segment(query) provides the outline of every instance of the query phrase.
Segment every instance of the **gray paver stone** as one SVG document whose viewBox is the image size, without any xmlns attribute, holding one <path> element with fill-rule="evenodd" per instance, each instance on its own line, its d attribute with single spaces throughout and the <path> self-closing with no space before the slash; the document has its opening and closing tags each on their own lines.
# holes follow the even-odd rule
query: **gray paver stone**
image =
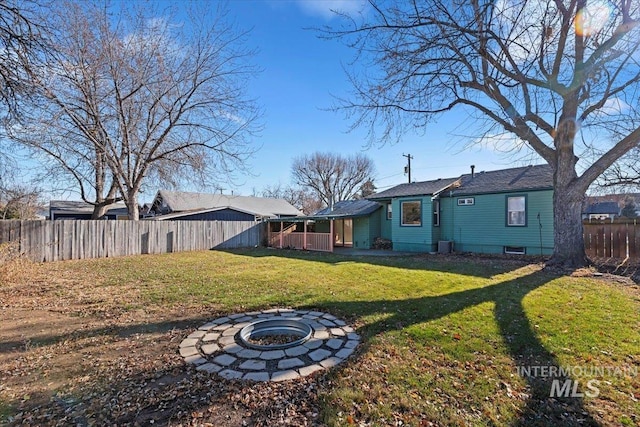
<svg viewBox="0 0 640 427">
<path fill-rule="evenodd" d="M 303 344 L 304 347 L 311 349 L 315 349 L 323 345 L 323 340 L 315 338 L 312 338 Z"/>
<path fill-rule="evenodd" d="M 335 338 L 327 341 L 326 344 L 329 347 L 335 350 L 336 350 L 342 346 L 345 342 L 344 340 Z"/>
<path fill-rule="evenodd" d="M 197 330 L 188 335 L 187 339 L 188 338 L 190 338 L 195 339 L 203 337 L 206 333 L 206 331 L 198 330 Z"/>
<path fill-rule="evenodd" d="M 322 316 L 326 313 L 315 311 L 311 311 L 310 310 L 309 315 L 312 315 L 318 317 Z"/>
<path fill-rule="evenodd" d="M 217 340 L 219 338 L 220 334 L 216 332 L 211 332 L 202 337 L 202 341 L 204 342 L 208 342 Z"/>
<path fill-rule="evenodd" d="M 344 348 L 336 353 L 336 357 L 338 357 L 342 359 L 346 359 L 347 358 L 354 352 L 354 348 Z"/>
<path fill-rule="evenodd" d="M 228 329 L 227 329 L 222 332 L 222 336 L 232 336 L 239 332 L 240 330 L 240 328 L 233 327 Z"/>
<path fill-rule="evenodd" d="M 265 372 L 251 372 L 246 374 L 245 374 L 243 378 L 244 380 L 263 381 L 269 381 L 270 378 L 269 373 Z"/>
<path fill-rule="evenodd" d="M 246 348 L 235 354 L 239 357 L 248 359 L 260 357 L 259 356 L 261 353 L 261 351 L 250 349 L 246 349 Z"/>
<path fill-rule="evenodd" d="M 233 314 L 228 316 L 230 320 L 231 319 L 235 319 L 233 320 L 240 318 L 240 317 L 244 317 L 246 315 L 243 313 L 239 313 L 237 314 Z"/>
<path fill-rule="evenodd" d="M 221 317 L 223 318 L 219 318 L 212 321 L 212 323 L 219 324 L 217 325 L 223 324 L 229 321 L 230 320 L 229 317 Z"/>
<path fill-rule="evenodd" d="M 356 333 L 348 333 L 347 336 L 348 339 L 351 340 L 360 340 L 360 336 Z"/>
<path fill-rule="evenodd" d="M 199 355 L 192 355 L 194 356 L 189 356 L 184 358 L 185 362 L 189 364 L 199 365 L 203 364 L 207 362 L 208 361 Z"/>
<path fill-rule="evenodd" d="M 213 361 L 223 366 L 228 366 L 234 363 L 237 359 L 234 357 L 228 354 L 223 354 L 214 358 Z"/>
<path fill-rule="evenodd" d="M 235 338 L 232 336 L 225 336 L 223 337 L 222 337 L 218 340 L 219 344 L 223 345 L 223 346 L 235 343 Z"/>
<path fill-rule="evenodd" d="M 179 352 L 182 357 L 187 357 L 195 355 L 199 355 L 199 353 L 195 346 L 192 346 L 188 347 L 184 347 L 180 348 Z"/>
<path fill-rule="evenodd" d="M 339 326 L 343 327 L 346 326 L 346 322 L 345 322 L 342 320 L 338 319 L 334 319 L 334 323 L 335 323 Z"/>
<path fill-rule="evenodd" d="M 305 354 L 310 351 L 310 349 L 301 345 L 289 348 L 285 350 L 286 355 L 291 357 L 300 355 Z"/>
<path fill-rule="evenodd" d="M 214 343 L 210 344 L 202 345 L 201 349 L 204 354 L 206 355 L 210 355 L 214 353 L 220 349 L 218 345 Z"/>
<path fill-rule="evenodd" d="M 331 328 L 330 331 L 333 335 L 338 336 L 344 336 L 346 335 L 345 331 L 341 328 Z"/>
<path fill-rule="evenodd" d="M 304 366 L 305 364 L 303 361 L 297 358 L 291 358 L 287 359 L 283 359 L 278 362 L 278 369 L 285 370 L 297 367 Z"/>
<path fill-rule="evenodd" d="M 201 371 L 205 371 L 209 373 L 214 373 L 219 371 L 223 368 L 218 365 L 213 363 L 207 363 L 197 367 L 196 370 Z"/>
<path fill-rule="evenodd" d="M 244 373 L 239 371 L 229 369 L 225 369 L 225 370 L 219 372 L 218 374 L 223 377 L 227 379 L 239 379 L 243 377 Z"/>
<path fill-rule="evenodd" d="M 359 341 L 357 340 L 350 340 L 346 342 L 344 347 L 347 348 L 356 348 L 359 343 Z"/>
<path fill-rule="evenodd" d="M 180 343 L 179 348 L 190 347 L 195 347 L 198 341 L 198 339 L 194 338 L 186 338 Z"/>
<path fill-rule="evenodd" d="M 334 320 L 337 319 L 334 315 L 328 314 L 324 314 L 323 317 L 330 320 Z"/>
<path fill-rule="evenodd" d="M 306 366 L 299 369 L 299 372 L 301 376 L 306 376 L 318 371 L 325 369 L 320 365 L 318 364 L 313 364 L 315 365 Z"/>
<path fill-rule="evenodd" d="M 296 379 L 300 377 L 299 373 L 293 370 L 288 370 L 284 371 L 277 371 L 272 373 L 271 377 L 271 381 L 276 382 Z"/>
<path fill-rule="evenodd" d="M 330 336 L 329 332 L 325 331 L 315 331 L 313 335 L 315 337 L 313 338 L 322 339 L 328 339 Z"/>
<path fill-rule="evenodd" d="M 264 360 L 271 360 L 283 358 L 285 355 L 284 351 L 280 350 L 273 350 L 269 351 L 264 351 L 260 354 L 260 358 Z"/>
<path fill-rule="evenodd" d="M 350 333 L 354 332 L 354 329 L 350 326 L 343 326 L 342 328 L 346 333 Z"/>
<path fill-rule="evenodd" d="M 223 350 L 228 353 L 234 354 L 239 352 L 243 350 L 243 347 L 235 343 L 233 343 L 223 347 Z"/>
<path fill-rule="evenodd" d="M 320 362 L 321 365 L 326 368 L 330 368 L 335 366 L 342 362 L 344 359 L 337 357 L 331 357 Z"/>
<path fill-rule="evenodd" d="M 210 322 L 208 323 L 203 325 L 198 328 L 200 330 L 208 331 L 209 330 L 216 326 L 216 324 L 212 322 Z"/>
<path fill-rule="evenodd" d="M 319 323 L 328 327 L 335 327 L 336 325 L 333 321 L 326 319 L 319 319 Z"/>
<path fill-rule="evenodd" d="M 309 356 L 313 361 L 317 362 L 321 360 L 326 358 L 332 354 L 330 351 L 323 349 L 318 349 L 308 354 L 310 355 Z"/>
<path fill-rule="evenodd" d="M 259 370 L 265 370 L 266 368 L 266 361 L 262 360 L 260 360 L 250 359 L 243 362 L 239 367 L 239 369 L 250 370 L 258 371 Z"/>
</svg>

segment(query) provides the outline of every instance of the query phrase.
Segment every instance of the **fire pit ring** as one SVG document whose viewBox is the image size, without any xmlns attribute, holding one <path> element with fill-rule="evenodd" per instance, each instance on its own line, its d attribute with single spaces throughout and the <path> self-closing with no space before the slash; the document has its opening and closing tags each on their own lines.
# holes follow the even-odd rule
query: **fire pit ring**
<svg viewBox="0 0 640 427">
<path fill-rule="evenodd" d="M 354 353 L 360 342 L 360 337 L 353 328 L 332 314 L 311 310 L 284 308 L 275 308 L 259 311 L 231 314 L 210 321 L 188 335 L 179 345 L 179 352 L 187 364 L 194 366 L 196 370 L 218 375 L 228 380 L 269 381 L 279 381 L 294 380 L 335 366 L 343 362 Z"/>
<path fill-rule="evenodd" d="M 284 349 L 300 345 L 307 341 L 311 336 L 313 331 L 310 325 L 296 320 L 284 318 L 275 318 L 271 319 L 255 321 L 240 330 L 239 337 L 243 344 L 250 348 L 258 350 L 269 350 Z M 277 342 L 264 344 L 260 343 L 258 339 L 271 336 L 276 337 L 294 337 L 298 338 L 284 342 Z"/>
</svg>

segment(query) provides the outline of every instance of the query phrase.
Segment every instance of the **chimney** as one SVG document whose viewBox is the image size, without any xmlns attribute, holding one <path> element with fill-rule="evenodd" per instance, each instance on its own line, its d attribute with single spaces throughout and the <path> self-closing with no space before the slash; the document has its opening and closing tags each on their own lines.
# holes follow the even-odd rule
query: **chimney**
<svg viewBox="0 0 640 427">
<path fill-rule="evenodd" d="M 470 167 L 471 171 L 471 175 L 473 179 L 475 176 L 475 165 L 471 165 Z"/>
</svg>

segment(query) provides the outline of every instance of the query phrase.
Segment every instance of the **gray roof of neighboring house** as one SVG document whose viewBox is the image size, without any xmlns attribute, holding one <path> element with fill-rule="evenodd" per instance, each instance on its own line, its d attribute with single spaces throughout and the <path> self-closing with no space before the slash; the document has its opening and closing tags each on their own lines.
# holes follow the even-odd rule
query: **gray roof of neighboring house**
<svg viewBox="0 0 640 427">
<path fill-rule="evenodd" d="M 335 204 L 332 210 L 327 207 L 309 216 L 314 218 L 321 217 L 331 218 L 340 217 L 356 217 L 369 215 L 379 209 L 382 205 L 376 202 L 368 200 L 347 200 L 335 203 Z"/>
<path fill-rule="evenodd" d="M 617 202 L 597 202 L 599 203 L 590 204 L 587 208 L 584 213 L 587 214 L 614 214 L 619 215 L 621 210 Z"/>
<path fill-rule="evenodd" d="M 553 172 L 551 166 L 544 164 L 484 172 L 480 172 L 473 174 L 466 174 L 462 176 L 460 186 L 452 191 L 452 196 L 523 191 L 536 190 L 553 189 Z"/>
<path fill-rule="evenodd" d="M 90 214 L 94 211 L 94 206 L 83 201 L 50 200 L 49 205 L 49 212 L 54 211 L 57 213 L 86 213 Z M 120 202 L 107 206 L 107 213 L 112 215 L 117 214 L 128 214 L 127 208 L 124 202 Z"/>
<path fill-rule="evenodd" d="M 391 198 L 409 196 L 430 195 L 434 195 L 439 193 L 458 181 L 460 178 L 448 178 L 435 180 L 401 184 L 381 192 L 366 197 L 371 200 L 389 199 Z"/>
<path fill-rule="evenodd" d="M 216 194 L 185 192 L 179 192 L 159 190 L 153 203 L 160 197 L 171 212 L 179 212 L 190 211 L 194 213 L 198 211 L 206 211 L 213 210 L 217 208 L 229 208 L 256 215 L 266 217 L 289 216 L 297 216 L 302 214 L 299 210 L 283 199 Z"/>
</svg>

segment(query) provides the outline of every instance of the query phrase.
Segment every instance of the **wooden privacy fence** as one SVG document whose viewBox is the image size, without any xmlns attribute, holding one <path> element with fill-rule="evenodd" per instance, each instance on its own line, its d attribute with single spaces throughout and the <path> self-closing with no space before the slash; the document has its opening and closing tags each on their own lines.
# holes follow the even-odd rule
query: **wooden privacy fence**
<svg viewBox="0 0 640 427">
<path fill-rule="evenodd" d="M 0 222 L 0 244 L 13 242 L 19 246 L 19 253 L 36 262 L 92 258 L 100 258 L 144 254 L 152 254 L 221 248 L 253 247 L 260 244 L 265 224 L 251 221 L 125 221 L 103 220 L 78 220 L 32 221 L 7 220 Z"/>
<path fill-rule="evenodd" d="M 640 257 L 640 224 L 635 220 L 625 220 L 627 219 L 610 222 L 584 222 L 583 224 L 585 247 L 586 252 L 589 257 L 596 258 L 614 258 L 623 260 L 627 258 L 637 261 Z"/>
</svg>

